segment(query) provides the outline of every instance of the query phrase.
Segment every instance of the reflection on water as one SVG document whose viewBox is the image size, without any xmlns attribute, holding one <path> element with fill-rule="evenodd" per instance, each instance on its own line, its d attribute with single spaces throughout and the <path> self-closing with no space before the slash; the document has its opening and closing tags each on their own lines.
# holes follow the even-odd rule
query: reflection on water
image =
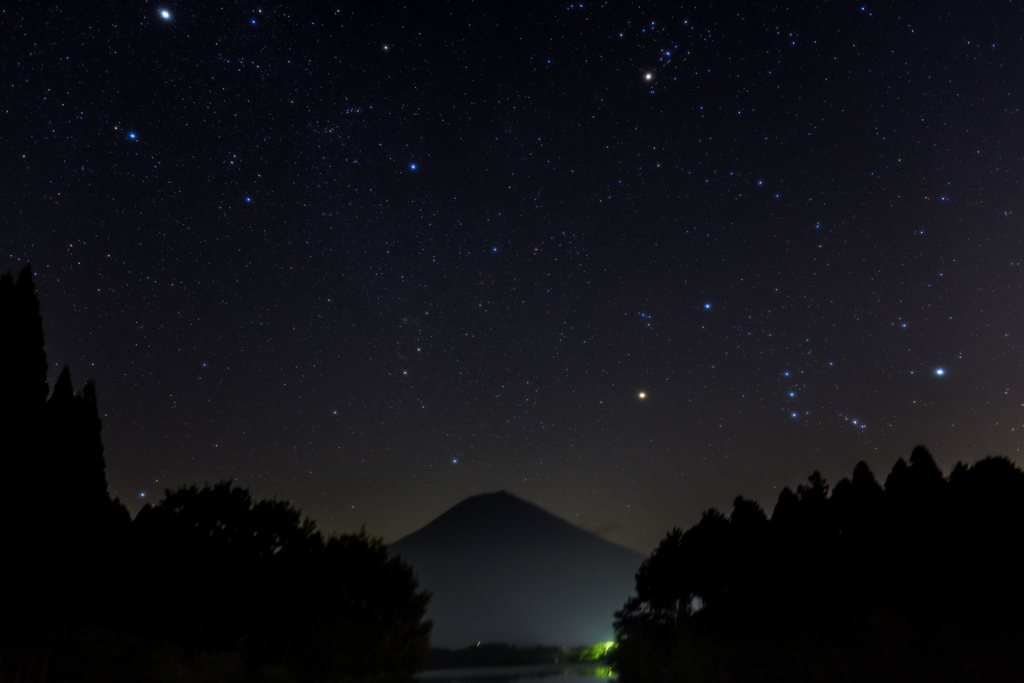
<svg viewBox="0 0 1024 683">
<path fill-rule="evenodd" d="M 545 681 L 543 683 L 599 683 L 598 679 L 616 679 L 617 675 L 608 667 L 602 666 L 569 664 L 565 665 L 544 665 L 505 667 L 486 667 L 470 669 L 454 669 L 442 671 L 427 671 L 419 675 L 417 679 L 436 683 L 520 683 Z"/>
</svg>

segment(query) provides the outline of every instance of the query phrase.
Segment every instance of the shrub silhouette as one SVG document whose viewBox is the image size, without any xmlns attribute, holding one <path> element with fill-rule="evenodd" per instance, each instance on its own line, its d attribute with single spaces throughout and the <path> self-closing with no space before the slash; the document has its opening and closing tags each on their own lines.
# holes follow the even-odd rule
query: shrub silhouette
<svg viewBox="0 0 1024 683">
<path fill-rule="evenodd" d="M 325 537 L 297 509 L 282 501 L 254 501 L 248 491 L 226 484 L 175 489 L 131 519 L 125 506 L 109 497 L 95 387 L 91 382 L 75 394 L 69 370 L 65 367 L 50 393 L 41 316 L 29 266 L 15 279 L 9 274 L 0 277 L 0 450 L 0 537 L 4 550 L 4 599 L 0 611 L 0 681 L 409 681 L 428 656 L 430 623 L 423 620 L 430 595 L 420 590 L 410 567 L 389 555 L 386 545 L 364 533 Z"/>
<path fill-rule="evenodd" d="M 143 581 L 160 588 L 159 603 L 177 607 L 167 618 L 154 625 L 150 636 L 178 641 L 191 653 L 238 652 L 252 669 L 284 666 L 303 680 L 409 680 L 426 659 L 430 624 L 423 621 L 429 595 L 420 591 L 410 568 L 388 554 L 385 544 L 364 534 L 324 538 L 309 519 L 301 520 L 299 511 L 280 501 L 253 501 L 248 491 L 225 484 L 169 490 L 159 503 L 141 510 L 131 528 L 142 564 L 152 568 Z"/>
<path fill-rule="evenodd" d="M 1024 530 L 1024 473 L 1005 457 L 987 458 L 971 466 L 959 463 L 946 479 L 925 447 L 917 446 L 908 461 L 898 460 L 881 488 L 866 463 L 857 463 L 851 479 L 843 479 L 831 490 L 817 471 L 794 492 L 788 488 L 782 490 L 769 522 L 754 502 L 736 498 L 730 519 L 711 509 L 691 530 L 672 529 L 637 573 L 637 592 L 615 616 L 619 646 L 614 658 L 624 681 L 703 680 L 1022 680 L 1024 659 L 1017 644 L 1024 633 L 1024 588 L 1016 576 L 1014 558 Z"/>
</svg>

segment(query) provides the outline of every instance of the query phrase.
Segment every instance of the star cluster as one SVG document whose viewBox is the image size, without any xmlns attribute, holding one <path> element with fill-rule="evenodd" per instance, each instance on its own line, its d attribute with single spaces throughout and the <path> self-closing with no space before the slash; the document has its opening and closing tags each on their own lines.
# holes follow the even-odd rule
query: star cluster
<svg viewBox="0 0 1024 683">
<path fill-rule="evenodd" d="M 616 541 L 647 551 L 672 526 L 688 526 L 707 506 L 727 507 L 738 493 L 772 506 L 779 490 L 817 469 L 833 481 L 863 458 L 880 474 L 918 442 L 928 443 L 942 467 L 996 453 L 1019 459 L 1024 422 L 1021 210 L 1024 17 L 1018 4 L 713 3 L 709 5 L 586 3 L 529 7 L 486 2 L 256 5 L 231 2 L 220 5 L 22 6 L 2 13 L 0 249 L 8 269 L 30 260 L 38 275 L 50 362 L 98 382 L 111 490 L 138 507 L 166 485 L 232 479 L 261 495 L 290 499 L 330 530 L 366 529 L 394 541 L 469 494 L 506 488 L 589 528 L 620 527 Z"/>
</svg>

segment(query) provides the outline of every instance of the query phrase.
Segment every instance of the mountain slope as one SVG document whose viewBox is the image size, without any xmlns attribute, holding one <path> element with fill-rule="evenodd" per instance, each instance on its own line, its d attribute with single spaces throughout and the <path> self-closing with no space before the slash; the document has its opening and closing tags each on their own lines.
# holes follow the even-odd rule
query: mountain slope
<svg viewBox="0 0 1024 683">
<path fill-rule="evenodd" d="M 634 590 L 634 576 L 644 558 L 640 554 L 604 540 L 504 491 L 467 498 L 421 529 L 391 545 L 391 549 L 413 565 L 422 584 L 435 593 L 427 616 L 435 621 L 433 643 L 437 647 L 463 647 L 481 642 L 500 642 L 518 645 L 575 645 L 600 642 L 611 638 L 613 614 Z"/>
</svg>

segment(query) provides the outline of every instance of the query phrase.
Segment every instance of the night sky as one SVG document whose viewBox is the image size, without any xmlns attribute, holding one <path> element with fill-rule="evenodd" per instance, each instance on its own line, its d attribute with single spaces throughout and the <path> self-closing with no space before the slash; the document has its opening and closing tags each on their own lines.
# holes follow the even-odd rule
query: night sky
<svg viewBox="0 0 1024 683">
<path fill-rule="evenodd" d="M 709 505 L 727 510 L 738 493 L 772 508 L 782 487 L 797 485 L 816 468 L 833 484 L 864 458 L 880 479 L 919 442 L 929 446 L 941 468 L 998 453 L 1024 463 L 1024 244 L 1024 3 L 898 2 L 529 3 L 467 2 L 150 3 L 18 2 L 0 8 L 0 270 L 32 263 L 42 303 L 51 379 L 68 363 L 77 385 L 96 379 L 111 490 L 135 511 L 169 486 L 232 479 L 258 496 L 291 500 L 327 531 L 366 530 L 393 542 L 469 495 L 502 488 L 645 553 L 672 527 L 692 525 Z"/>
</svg>

